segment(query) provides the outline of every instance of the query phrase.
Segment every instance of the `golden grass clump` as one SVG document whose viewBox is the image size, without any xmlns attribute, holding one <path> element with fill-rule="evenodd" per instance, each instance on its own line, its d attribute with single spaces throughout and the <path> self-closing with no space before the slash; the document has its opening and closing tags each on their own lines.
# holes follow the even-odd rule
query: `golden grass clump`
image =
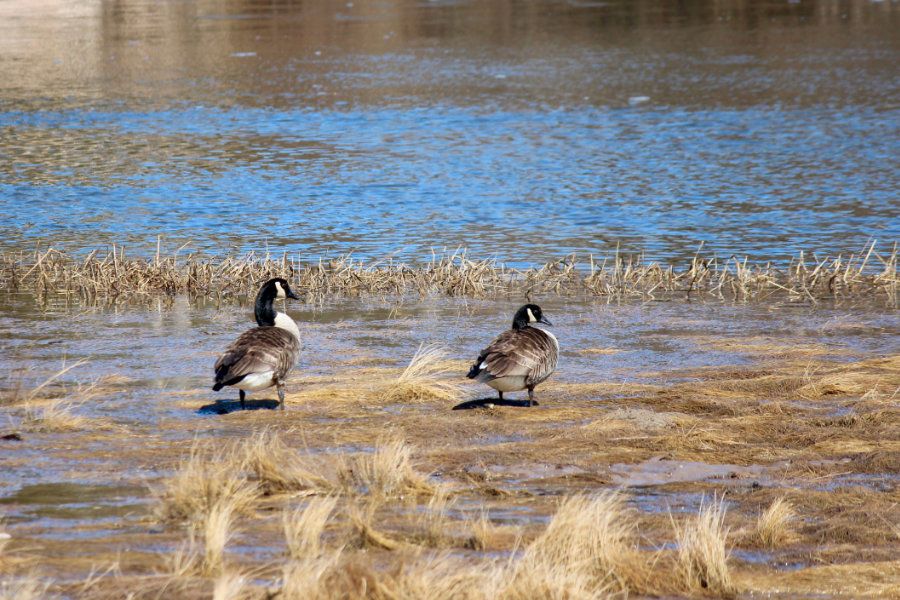
<svg viewBox="0 0 900 600">
<path fill-rule="evenodd" d="M 239 573 L 233 572 L 224 572 L 216 578 L 213 589 L 213 600 L 240 600 L 247 596 L 247 588 L 245 576 Z"/>
<path fill-rule="evenodd" d="M 32 577 L 16 578 L 5 578 L 0 583 L 0 600 L 42 600 L 47 597 L 47 592 L 51 584 L 42 582 Z"/>
<path fill-rule="evenodd" d="M 724 595 L 732 594 L 735 590 L 728 564 L 727 538 L 728 529 L 724 524 L 725 511 L 724 500 L 714 499 L 711 504 L 702 504 L 697 515 L 677 528 L 678 561 L 677 566 L 682 581 L 689 590 L 705 590 Z"/>
<path fill-rule="evenodd" d="M 606 597 L 611 594 L 645 590 L 649 575 L 646 561 L 635 548 L 634 524 L 620 492 L 605 492 L 595 497 L 580 495 L 567 497 L 562 503 L 545 531 L 528 546 L 501 593 L 502 598 L 556 597 L 564 598 L 589 598 Z"/>
<path fill-rule="evenodd" d="M 377 443 L 373 452 L 357 454 L 349 458 L 342 468 L 341 476 L 346 486 L 358 493 L 380 498 L 402 498 L 406 496 L 429 495 L 434 493 L 435 487 L 429 482 L 427 477 L 416 470 L 412 461 L 412 448 L 403 440 L 398 437 L 382 437 Z"/>
<path fill-rule="evenodd" d="M 418 542 L 428 547 L 439 547 L 452 544 L 454 539 L 451 534 L 447 516 L 454 504 L 453 500 L 446 489 L 442 487 L 438 487 L 429 499 L 428 503 L 419 514 L 416 525 Z"/>
<path fill-rule="evenodd" d="M 404 403 L 434 401 L 439 402 L 454 402 L 460 397 L 461 387 L 453 380 L 442 377 L 455 372 L 444 361 L 447 355 L 445 350 L 435 345 L 420 344 L 409 364 L 398 378 L 388 383 L 379 395 L 381 400 L 388 403 Z"/>
<path fill-rule="evenodd" d="M 195 442 L 187 459 L 182 461 L 175 473 L 165 481 L 160 489 L 154 490 L 157 497 L 156 511 L 158 518 L 185 520 L 195 529 L 204 529 L 210 515 L 215 512 L 223 519 L 226 515 L 225 502 L 228 506 L 227 514 L 249 512 L 260 493 L 258 488 L 243 476 L 231 448 L 212 450 L 209 445 Z"/>
<path fill-rule="evenodd" d="M 794 525 L 797 515 L 791 503 L 784 498 L 777 498 L 758 518 L 756 531 L 762 545 L 767 548 L 775 548 L 791 541 L 795 536 Z"/>
<path fill-rule="evenodd" d="M 339 485 L 332 479 L 336 476 L 330 473 L 333 469 L 328 463 L 328 457 L 297 453 L 286 446 L 279 436 L 268 431 L 264 431 L 254 435 L 237 449 L 240 463 L 240 471 L 246 471 L 256 482 L 264 494 L 270 494 L 286 492 L 304 492 L 308 494 L 323 493 L 330 493 L 336 490 Z"/>
<path fill-rule="evenodd" d="M 342 567 L 344 558 L 341 550 L 320 557 L 289 561 L 283 568 L 279 598 L 286 600 L 332 600 L 336 598 L 364 598 L 367 586 L 363 585 L 360 589 L 354 590 L 353 582 Z M 349 589 L 357 593 L 348 593 Z"/>
<path fill-rule="evenodd" d="M 293 559 L 317 558 L 323 553 L 322 537 L 328 522 L 335 510 L 337 503 L 337 498 L 332 496 L 324 498 L 313 498 L 308 501 L 305 506 L 283 512 L 282 520 L 286 543 L 289 556 Z"/>
<path fill-rule="evenodd" d="M 31 404 L 43 398 L 47 392 L 57 395 L 67 390 L 54 389 L 54 384 L 67 373 L 86 364 L 88 360 L 80 360 L 68 365 L 63 364 L 60 370 L 46 378 L 43 382 L 30 389 L 25 390 L 26 384 L 24 380 L 24 375 L 28 370 L 26 366 L 22 366 L 14 370 L 7 382 L 12 384 L 11 388 L 5 389 L 3 394 L 0 398 L 0 404 L 8 405 Z M 79 385 L 79 391 L 84 390 L 84 400 L 90 399 L 90 394 L 94 386 L 83 388 Z"/>
<path fill-rule="evenodd" d="M 375 579 L 375 597 L 379 600 L 458 600 L 463 599 L 474 600 L 483 598 L 487 600 L 494 597 L 489 593 L 490 585 L 489 572 L 478 566 L 467 565 L 446 552 L 439 552 L 420 555 L 404 562 L 389 572 L 381 575 Z"/>
<path fill-rule="evenodd" d="M 153 258 L 128 258 L 123 247 L 91 252 L 87 257 L 69 255 L 54 249 L 0 254 L 0 280 L 8 289 L 76 295 L 88 301 L 138 295 L 184 293 L 216 297 L 252 294 L 263 280 L 277 276 L 289 278 L 295 290 L 315 302 L 331 296 L 440 295 L 472 297 L 536 294 L 611 296 L 661 294 L 701 294 L 745 300 L 776 297 L 815 302 L 820 298 L 879 296 L 896 305 L 900 288 L 897 242 L 885 256 L 875 250 L 877 241 L 873 240 L 858 254 L 810 259 L 802 252 L 785 267 L 751 264 L 748 258 L 701 256 L 702 244 L 689 264 L 681 268 L 646 261 L 642 254 L 626 256 L 617 251 L 599 262 L 592 255 L 580 262 L 574 254 L 525 271 L 496 264 L 495 260 L 471 260 L 463 249 L 414 265 L 394 261 L 392 256 L 367 264 L 348 255 L 311 264 L 294 257 L 250 254 L 240 257 L 179 256 L 184 247 L 164 257 L 159 246 Z"/>
<path fill-rule="evenodd" d="M 218 500 L 207 515 L 203 524 L 204 548 L 202 567 L 202 573 L 207 576 L 220 574 L 224 566 L 224 554 L 227 543 L 230 538 L 234 517 L 235 510 L 239 507 L 240 499 L 226 497 Z"/>
</svg>

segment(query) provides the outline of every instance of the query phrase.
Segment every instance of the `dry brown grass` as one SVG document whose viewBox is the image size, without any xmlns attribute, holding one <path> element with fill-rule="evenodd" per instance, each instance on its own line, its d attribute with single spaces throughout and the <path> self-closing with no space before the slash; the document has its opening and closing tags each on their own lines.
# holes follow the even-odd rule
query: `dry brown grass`
<svg viewBox="0 0 900 600">
<path fill-rule="evenodd" d="M 342 551 L 338 550 L 323 557 L 289 561 L 283 568 L 279 598 L 286 600 L 328 600 L 348 598 L 364 598 L 370 586 L 360 585 L 347 575 L 343 567 L 344 557 Z"/>
<path fill-rule="evenodd" d="M 375 579 L 376 585 L 373 596 L 378 600 L 418 600 L 426 598 L 430 600 L 486 600 L 493 597 L 490 593 L 489 573 L 481 566 L 467 565 L 450 554 L 442 552 L 416 555 L 410 557 L 397 567 Z"/>
<path fill-rule="evenodd" d="M 605 492 L 595 497 L 578 495 L 565 498 L 547 528 L 527 548 L 521 560 L 516 564 L 507 588 L 503 593 L 504 597 L 527 597 L 527 590 L 544 589 L 554 597 L 593 598 L 614 593 L 626 594 L 630 591 L 646 592 L 649 579 L 649 565 L 653 563 L 635 549 L 634 520 L 625 506 L 623 496 L 616 492 Z"/>
<path fill-rule="evenodd" d="M 412 461 L 412 447 L 401 438 L 389 435 L 378 440 L 374 451 L 366 453 L 358 453 L 348 458 L 341 471 L 341 477 L 345 485 L 351 492 L 381 498 L 399 498 L 422 495 L 432 495 L 436 488 L 428 480 L 427 476 L 418 472 Z"/>
<path fill-rule="evenodd" d="M 326 494 L 334 492 L 338 487 L 335 470 L 328 456 L 316 456 L 310 453 L 301 453 L 288 448 L 277 434 L 267 430 L 256 434 L 236 449 L 241 472 L 247 472 L 260 488 L 263 493 L 272 494 L 287 492 L 309 494 Z"/>
<path fill-rule="evenodd" d="M 719 595 L 730 595 L 736 591 L 728 564 L 727 536 L 729 531 L 724 524 L 725 510 L 724 500 L 714 499 L 711 503 L 702 505 L 699 513 L 693 518 L 677 526 L 678 558 L 677 568 L 686 588 L 692 590 L 708 590 Z"/>
<path fill-rule="evenodd" d="M 185 520 L 193 529 L 204 529 L 214 513 L 220 518 L 233 513 L 249 512 L 260 495 L 258 487 L 247 480 L 240 469 L 232 448 L 214 448 L 208 443 L 195 442 L 187 459 L 183 460 L 173 475 L 165 480 L 160 488 L 154 490 L 157 500 L 155 507 L 157 516 L 162 519 Z"/>
<path fill-rule="evenodd" d="M 245 575 L 235 572 L 224 572 L 215 581 L 213 589 L 213 600 L 240 600 L 248 597 L 248 592 Z"/>
<path fill-rule="evenodd" d="M 21 366 L 12 372 L 7 382 L 10 386 L 5 390 L 0 404 L 6 405 L 27 404 L 45 398 L 48 394 L 58 396 L 65 392 L 67 388 L 55 386 L 62 377 L 71 371 L 87 364 L 87 360 L 80 360 L 68 365 L 63 364 L 59 371 L 47 377 L 39 384 L 29 389 L 25 389 L 26 385 L 24 378 L 25 374 L 29 369 L 25 366 Z"/>
<path fill-rule="evenodd" d="M 204 550 L 202 565 L 202 573 L 206 577 L 223 573 L 225 548 L 230 538 L 236 510 L 242 508 L 242 498 L 225 497 L 219 499 L 212 507 L 203 524 Z"/>
<path fill-rule="evenodd" d="M 290 278 L 293 287 L 313 302 L 333 296 L 436 294 L 473 297 L 534 294 L 611 296 L 678 293 L 742 299 L 763 299 L 775 296 L 815 302 L 822 297 L 866 297 L 874 294 L 896 304 L 900 283 L 896 242 L 885 256 L 878 252 L 874 239 L 860 254 L 810 259 L 802 252 L 784 268 L 749 264 L 748 258 L 701 256 L 702 245 L 689 265 L 682 269 L 646 261 L 643 255 L 621 256 L 619 252 L 599 262 L 592 256 L 582 263 L 573 255 L 525 271 L 499 265 L 493 260 L 471 260 L 465 250 L 433 258 L 429 263 L 411 265 L 387 259 L 368 264 L 346 256 L 311 264 L 283 255 L 279 257 L 268 254 L 221 258 L 192 255 L 179 256 L 181 249 L 166 257 L 160 251 L 152 258 L 127 257 L 123 248 L 115 247 L 104 252 L 95 251 L 86 257 L 71 256 L 54 249 L 0 254 L 0 279 L 8 289 L 74 295 L 88 301 L 161 293 L 182 293 L 217 296 L 253 294 L 260 281 L 277 276 Z"/>
<path fill-rule="evenodd" d="M 791 503 L 783 498 L 777 498 L 760 516 L 757 522 L 756 532 L 762 545 L 767 548 L 775 548 L 790 542 L 796 537 L 795 526 L 797 515 Z"/>
<path fill-rule="evenodd" d="M 49 583 L 44 582 L 32 577 L 24 577 L 22 578 L 5 578 L 0 583 L 0 600 L 42 600 L 47 597 L 47 593 L 50 587 Z"/>
<path fill-rule="evenodd" d="M 285 509 L 282 520 L 289 557 L 293 559 L 318 558 L 323 553 L 322 537 L 329 519 L 335 511 L 338 499 L 334 496 L 324 498 L 312 498 L 306 504 L 291 511 Z"/>
<path fill-rule="evenodd" d="M 88 360 L 80 360 L 68 365 L 64 364 L 58 371 L 50 375 L 34 387 L 27 389 L 24 380 L 24 373 L 29 369 L 22 367 L 11 377 L 10 386 L 0 400 L 0 406 L 8 407 L 10 420 L 13 425 L 22 431 L 34 433 L 60 433 L 84 430 L 117 429 L 118 427 L 108 420 L 100 418 L 89 418 L 78 414 L 77 410 L 87 404 L 96 402 L 105 395 L 110 393 L 110 384 L 120 379 L 113 376 L 97 378 L 90 381 L 73 383 L 62 381 L 65 375 L 88 364 Z"/>
<path fill-rule="evenodd" d="M 456 381 L 458 375 L 455 364 L 448 363 L 446 351 L 439 346 L 422 343 L 418 348 L 408 365 L 400 376 L 387 384 L 378 394 L 381 401 L 391 403 L 405 403 L 430 401 L 451 403 L 456 401 L 461 397 L 462 389 Z M 448 376 L 457 376 L 453 380 Z"/>
</svg>

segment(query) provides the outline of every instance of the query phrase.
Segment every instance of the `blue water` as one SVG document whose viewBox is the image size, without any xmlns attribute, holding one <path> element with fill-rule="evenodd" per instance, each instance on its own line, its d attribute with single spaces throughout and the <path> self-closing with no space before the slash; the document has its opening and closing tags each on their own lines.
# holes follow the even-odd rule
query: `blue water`
<svg viewBox="0 0 900 600">
<path fill-rule="evenodd" d="M 900 13 L 897 2 L 852 1 L 842 13 L 826 2 L 785 2 L 725 3 L 719 12 L 705 2 L 647 3 L 642 12 L 629 3 L 497 2 L 494 13 L 480 3 L 344 3 L 184 2 L 160 11 L 157 3 L 135 0 L 115 9 L 89 4 L 76 17 L 28 13 L 0 26 L 0 133 L 0 250 L 26 250 L 51 244 L 77 254 L 119 243 L 133 255 L 154 254 L 161 236 L 164 249 L 218 255 L 267 250 L 309 258 L 348 253 L 373 261 L 391 253 L 414 262 L 459 247 L 518 266 L 544 263 L 572 252 L 601 259 L 617 251 L 644 252 L 648 260 L 682 264 L 704 243 L 705 252 L 783 263 L 803 251 L 821 256 L 861 251 L 871 238 L 885 254 L 900 237 Z M 73 55 L 68 44 L 82 44 L 88 51 Z M 40 36 L 53 26 L 56 38 Z"/>
</svg>

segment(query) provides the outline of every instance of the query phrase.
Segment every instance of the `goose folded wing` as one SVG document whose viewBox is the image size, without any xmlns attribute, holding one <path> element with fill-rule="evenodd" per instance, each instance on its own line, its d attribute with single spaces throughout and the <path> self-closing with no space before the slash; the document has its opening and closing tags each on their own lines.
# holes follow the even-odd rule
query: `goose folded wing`
<svg viewBox="0 0 900 600">
<path fill-rule="evenodd" d="M 551 348 L 551 344 L 542 331 L 534 328 L 527 328 L 519 330 L 509 330 L 500 335 L 482 352 L 484 369 L 495 378 L 514 376 L 528 376 L 541 363 L 547 351 Z"/>
<path fill-rule="evenodd" d="M 218 376 L 221 369 L 226 369 L 218 379 L 236 380 L 249 374 L 275 370 L 286 370 L 293 366 L 299 347 L 297 340 L 291 333 L 276 327 L 259 327 L 244 332 L 217 361 L 214 368 Z"/>
</svg>

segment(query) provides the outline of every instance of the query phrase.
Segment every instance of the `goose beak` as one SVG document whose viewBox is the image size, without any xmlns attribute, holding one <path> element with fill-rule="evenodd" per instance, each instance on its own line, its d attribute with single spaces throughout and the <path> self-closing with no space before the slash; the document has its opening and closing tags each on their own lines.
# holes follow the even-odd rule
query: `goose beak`
<svg viewBox="0 0 900 600">
<path fill-rule="evenodd" d="M 296 299 L 300 298 L 290 289 L 289 288 L 286 292 L 286 298 Z"/>
<path fill-rule="evenodd" d="M 547 325 L 551 325 L 552 327 L 552 324 L 547 318 L 542 316 L 539 322 Z"/>
</svg>

